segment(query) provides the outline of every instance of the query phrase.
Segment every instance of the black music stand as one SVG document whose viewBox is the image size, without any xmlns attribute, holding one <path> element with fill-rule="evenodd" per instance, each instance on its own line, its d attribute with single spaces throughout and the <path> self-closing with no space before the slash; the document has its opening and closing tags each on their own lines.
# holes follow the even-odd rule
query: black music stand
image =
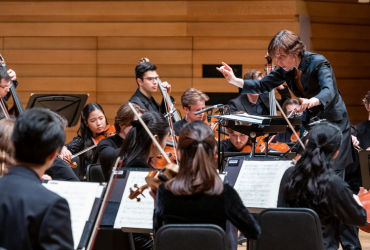
<svg viewBox="0 0 370 250">
<path fill-rule="evenodd" d="M 88 94 L 32 94 L 28 102 L 26 109 L 29 109 L 35 107 L 48 109 L 60 115 L 65 118 L 68 122 L 68 127 L 72 127 L 77 125 L 80 115 L 82 110 L 85 105 L 88 98 Z"/>
<path fill-rule="evenodd" d="M 361 171 L 362 181 L 363 187 L 366 189 L 370 189 L 370 151 L 360 151 L 359 154 L 360 167 Z"/>
</svg>

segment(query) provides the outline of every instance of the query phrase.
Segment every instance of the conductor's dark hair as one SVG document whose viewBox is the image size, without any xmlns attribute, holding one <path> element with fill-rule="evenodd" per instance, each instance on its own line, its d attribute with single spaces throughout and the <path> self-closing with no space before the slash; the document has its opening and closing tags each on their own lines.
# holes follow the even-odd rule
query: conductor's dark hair
<svg viewBox="0 0 370 250">
<path fill-rule="evenodd" d="M 4 67 L 0 66 L 0 81 L 1 83 L 2 79 L 5 79 L 6 83 L 7 82 L 11 81 L 11 79 L 6 70 Z"/>
<path fill-rule="evenodd" d="M 139 121 L 131 121 L 133 126 L 128 133 L 122 145 L 120 153 L 120 157 L 123 157 L 123 162 L 122 166 L 125 167 L 128 163 L 134 159 L 141 158 L 146 158 L 149 156 L 152 140 L 145 129 L 144 129 Z M 170 132 L 169 125 L 165 118 L 160 114 L 156 112 L 147 112 L 140 117 L 144 122 L 153 135 L 158 135 L 160 142 Z"/>
<path fill-rule="evenodd" d="M 105 115 L 105 113 L 102 107 L 98 104 L 93 102 L 94 103 L 90 103 L 85 106 L 81 113 L 80 126 L 80 127 L 77 133 L 82 137 L 83 141 L 83 148 L 85 149 L 93 145 L 94 145 L 94 143 L 92 139 L 93 137 L 92 131 L 90 129 L 86 124 L 88 121 L 89 116 L 93 111 L 98 110 L 99 110 Z M 92 163 L 93 155 L 95 151 L 94 150 L 90 150 L 80 156 L 82 163 L 82 167 L 80 167 L 80 172 L 78 173 L 79 177 L 81 177 L 85 176 L 87 166 Z M 108 123 L 106 117 L 105 118 L 106 122 L 106 126 Z"/>
<path fill-rule="evenodd" d="M 276 34 L 270 42 L 268 47 L 268 51 L 269 55 L 273 58 L 277 58 L 277 52 L 278 54 L 280 49 L 287 54 L 293 55 L 297 54 L 301 59 L 304 55 L 306 50 L 306 47 L 299 37 L 291 31 L 287 30 L 283 30 Z"/>
<path fill-rule="evenodd" d="M 144 75 L 147 71 L 156 71 L 157 69 L 156 65 L 153 64 L 149 62 L 140 62 L 136 67 L 135 69 L 136 81 L 138 78 L 143 79 Z"/>
<path fill-rule="evenodd" d="M 306 149 L 298 161 L 285 186 L 283 192 L 285 200 L 292 206 L 307 207 L 317 206 L 323 203 L 328 203 L 328 198 L 330 194 L 330 179 L 335 176 L 333 168 L 333 158 L 335 154 L 340 148 L 342 136 L 342 132 L 337 126 L 327 122 L 322 122 L 322 123 L 315 125 L 308 136 L 308 141 L 306 145 Z"/>
<path fill-rule="evenodd" d="M 15 154 L 15 159 L 20 162 L 36 164 L 40 165 L 44 164 L 48 156 L 50 156 L 55 150 L 59 150 L 63 147 L 65 140 L 65 132 L 59 120 L 48 110 L 39 108 L 34 108 L 23 111 L 25 112 L 16 119 L 12 136 L 12 140 L 14 144 Z"/>
</svg>

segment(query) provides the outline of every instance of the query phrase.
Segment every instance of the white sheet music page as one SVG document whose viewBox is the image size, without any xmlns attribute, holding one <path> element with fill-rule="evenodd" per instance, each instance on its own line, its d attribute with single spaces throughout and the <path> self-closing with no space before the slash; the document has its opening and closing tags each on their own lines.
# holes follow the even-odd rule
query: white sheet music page
<svg viewBox="0 0 370 250">
<path fill-rule="evenodd" d="M 292 166 L 290 161 L 244 161 L 234 187 L 238 193 L 246 207 L 257 208 L 276 208 L 277 206 L 278 194 L 281 180 L 283 175 L 288 168 Z"/>
<path fill-rule="evenodd" d="M 139 187 L 146 185 L 145 178 L 148 174 L 148 172 L 136 171 L 130 171 L 124 192 L 122 198 L 120 206 L 118 211 L 114 225 L 114 228 L 119 229 L 123 227 L 128 228 L 153 229 L 153 223 L 154 201 L 150 194 L 148 188 L 142 193 L 144 194 L 137 197 L 141 200 L 137 202 L 137 199 L 130 199 L 129 196 L 130 192 L 130 188 L 136 191 L 135 184 Z"/>
<path fill-rule="evenodd" d="M 58 181 L 50 181 L 46 184 L 42 184 L 48 189 L 54 192 L 67 200 L 70 209 L 71 217 L 72 231 L 74 243 L 74 248 L 77 249 L 79 243 L 87 220 L 88 220 L 99 188 L 99 183 L 76 182 Z"/>
</svg>

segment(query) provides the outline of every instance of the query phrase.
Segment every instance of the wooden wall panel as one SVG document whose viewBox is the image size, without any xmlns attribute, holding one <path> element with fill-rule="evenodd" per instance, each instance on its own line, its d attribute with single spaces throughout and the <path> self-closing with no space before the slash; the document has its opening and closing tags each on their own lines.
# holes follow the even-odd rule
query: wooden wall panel
<svg viewBox="0 0 370 250">
<path fill-rule="evenodd" d="M 4 37 L 4 47 L 10 50 L 51 50 L 53 49 L 58 50 L 96 50 L 97 46 L 97 39 L 94 37 Z"/>
<path fill-rule="evenodd" d="M 140 50 L 164 50 L 177 49 L 175 50 L 182 49 L 192 49 L 192 37 L 173 37 L 169 36 L 155 37 L 144 37 L 98 37 L 98 49 L 103 50 L 112 49 L 135 50 L 139 49 Z"/>
<path fill-rule="evenodd" d="M 25 64 L 11 63 L 10 66 L 14 68 L 19 76 L 34 77 L 34 76 L 51 77 L 67 77 L 65 76 L 74 77 L 96 77 L 97 73 L 97 66 L 93 64 L 87 65 L 89 64 L 29 64 Z"/>
<path fill-rule="evenodd" d="M 340 3 L 329 2 L 320 0 L 322 1 L 306 1 L 307 11 L 311 18 L 312 23 L 311 26 L 311 44 L 313 51 L 324 55 L 330 62 L 333 68 L 337 81 L 338 87 L 341 91 L 343 99 L 347 107 L 350 118 L 352 124 L 357 124 L 366 120 L 368 115 L 361 101 L 370 89 L 370 77 L 369 64 L 366 59 L 370 54 L 370 34 L 370 5 L 347 1 Z"/>
</svg>

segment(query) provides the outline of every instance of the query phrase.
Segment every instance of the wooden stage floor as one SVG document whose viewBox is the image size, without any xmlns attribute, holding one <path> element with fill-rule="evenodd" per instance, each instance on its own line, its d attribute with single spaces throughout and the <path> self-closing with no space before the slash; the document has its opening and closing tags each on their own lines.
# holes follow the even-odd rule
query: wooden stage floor
<svg viewBox="0 0 370 250">
<path fill-rule="evenodd" d="M 360 230 L 360 239 L 362 246 L 362 250 L 370 250 L 370 233 L 367 233 Z M 244 243 L 241 247 L 239 244 L 238 249 L 239 250 L 246 250 L 246 243 Z"/>
</svg>

